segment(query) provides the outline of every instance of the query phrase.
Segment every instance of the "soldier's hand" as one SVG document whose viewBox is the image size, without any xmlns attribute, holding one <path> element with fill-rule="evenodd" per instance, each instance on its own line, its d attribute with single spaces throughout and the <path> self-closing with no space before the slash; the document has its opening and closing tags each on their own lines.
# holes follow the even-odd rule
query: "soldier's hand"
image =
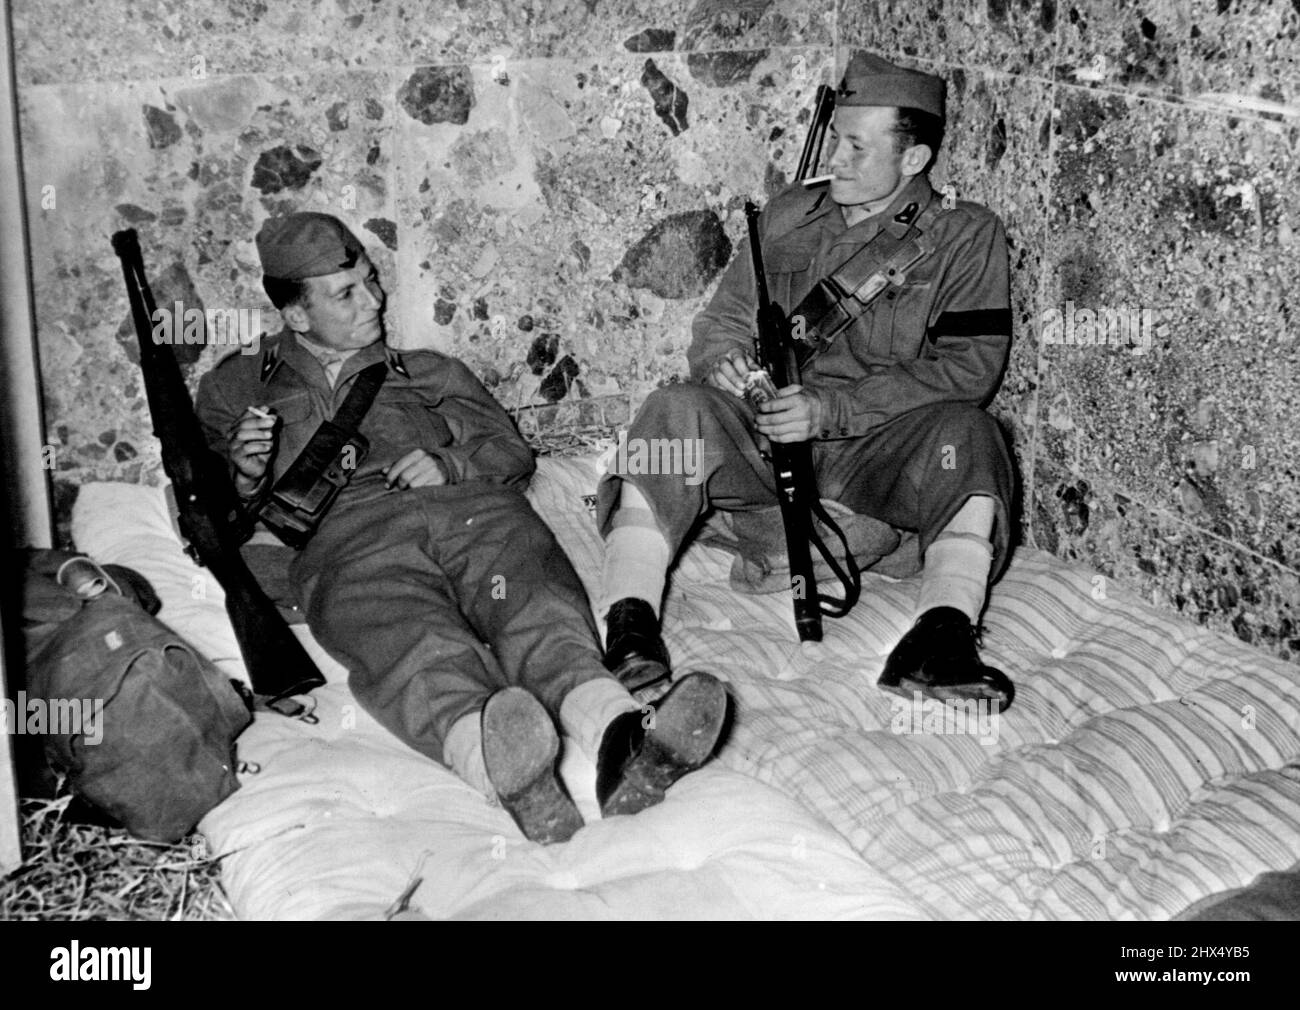
<svg viewBox="0 0 1300 1010">
<path fill-rule="evenodd" d="M 447 483 L 447 478 L 442 466 L 437 459 L 431 456 L 424 449 L 416 449 L 405 454 L 384 469 L 384 475 L 387 486 L 404 489 L 418 487 L 443 485 Z"/>
<path fill-rule="evenodd" d="M 759 405 L 756 416 L 756 428 L 772 442 L 785 443 L 806 441 L 819 432 L 821 425 L 822 405 L 815 392 L 796 384 L 784 387 L 778 391 L 777 396 Z"/>
<path fill-rule="evenodd" d="M 236 423 L 228 436 L 229 454 L 235 470 L 235 482 L 237 491 L 244 496 L 251 494 L 262 481 L 273 453 L 278 433 L 276 429 L 278 418 L 266 408 L 249 407 Z"/>
<path fill-rule="evenodd" d="M 703 380 L 704 384 L 712 386 L 737 396 L 743 396 L 746 375 L 760 366 L 749 351 L 737 348 L 718 360 Z"/>
</svg>

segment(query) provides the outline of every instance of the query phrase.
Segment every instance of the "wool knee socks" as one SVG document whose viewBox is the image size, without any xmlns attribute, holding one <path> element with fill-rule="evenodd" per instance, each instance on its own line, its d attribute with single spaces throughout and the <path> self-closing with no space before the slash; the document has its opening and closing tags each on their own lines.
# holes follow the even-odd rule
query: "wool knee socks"
<svg viewBox="0 0 1300 1010">
<path fill-rule="evenodd" d="M 613 519 L 613 528 L 606 539 L 602 580 L 602 592 L 597 615 L 603 618 L 612 604 L 623 598 L 631 597 L 646 600 L 658 616 L 666 581 L 666 572 L 670 559 L 669 545 L 657 526 L 646 500 L 631 482 L 623 481 L 620 492 L 620 503 Z"/>
<path fill-rule="evenodd" d="M 990 539 L 995 515 L 994 500 L 986 496 L 972 496 L 926 551 L 921 585 L 916 612 L 917 617 L 936 607 L 952 607 L 964 613 L 976 625 L 986 601 L 988 580 L 992 562 L 993 551 Z"/>
</svg>

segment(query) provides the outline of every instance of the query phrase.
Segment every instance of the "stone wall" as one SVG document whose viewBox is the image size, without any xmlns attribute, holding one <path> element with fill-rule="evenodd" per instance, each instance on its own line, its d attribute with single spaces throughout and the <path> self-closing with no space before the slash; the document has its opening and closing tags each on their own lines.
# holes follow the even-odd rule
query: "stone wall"
<svg viewBox="0 0 1300 1010">
<path fill-rule="evenodd" d="M 1234 0 L 905 2 L 829 0 L 554 0 L 536 3 L 315 0 L 135 3 L 19 0 L 14 19 L 46 409 L 62 509 L 85 479 L 155 480 L 159 475 L 111 232 L 138 228 L 160 305 L 243 311 L 272 331 L 279 323 L 261 292 L 252 238 L 263 219 L 287 209 L 323 209 L 341 216 L 368 242 L 389 290 L 391 340 L 400 347 L 432 346 L 462 356 L 530 430 L 614 431 L 650 388 L 682 378 L 689 324 L 730 255 L 743 248 L 743 200 L 769 196 L 794 170 L 813 92 L 859 47 L 945 75 L 950 82 L 951 131 L 933 178 L 1001 213 L 1012 245 L 1016 345 L 995 410 L 1012 436 L 1024 479 L 1024 538 L 1136 587 L 1155 602 L 1293 659 L 1300 655 L 1295 407 L 1294 234 L 1286 192 L 1296 193 L 1297 3 Z M 181 346 L 192 379 L 227 349 Z"/>
</svg>

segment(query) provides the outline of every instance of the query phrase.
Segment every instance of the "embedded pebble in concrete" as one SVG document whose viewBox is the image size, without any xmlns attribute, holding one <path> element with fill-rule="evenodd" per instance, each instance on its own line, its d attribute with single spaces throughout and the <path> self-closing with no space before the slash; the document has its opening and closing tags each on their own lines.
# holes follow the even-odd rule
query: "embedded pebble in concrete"
<svg viewBox="0 0 1300 1010">
<path fill-rule="evenodd" d="M 251 185 L 265 194 L 270 195 L 286 190 L 297 190 L 302 189 L 322 162 L 320 154 L 312 149 L 301 145 L 291 149 L 288 145 L 281 145 L 262 152 L 254 166 Z"/>
<path fill-rule="evenodd" d="M 650 95 L 656 115 L 662 120 L 675 137 L 690 127 L 687 117 L 689 98 L 686 92 L 664 74 L 652 59 L 646 59 L 640 81 Z"/>
<path fill-rule="evenodd" d="M 665 298 L 685 298 L 702 293 L 730 260 L 732 247 L 719 219 L 712 211 L 687 211 L 658 222 L 628 250 L 612 276 L 630 287 L 644 287 Z"/>
<path fill-rule="evenodd" d="M 428 67 L 418 69 L 404 82 L 397 94 L 398 103 L 408 115 L 427 125 L 438 123 L 464 124 L 467 120 L 474 103 L 473 85 L 467 67 Z"/>
</svg>

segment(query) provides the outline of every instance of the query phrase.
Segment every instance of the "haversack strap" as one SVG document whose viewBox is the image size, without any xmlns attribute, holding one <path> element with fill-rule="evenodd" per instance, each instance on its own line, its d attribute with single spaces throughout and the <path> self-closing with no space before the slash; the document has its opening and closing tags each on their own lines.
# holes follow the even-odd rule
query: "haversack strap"
<svg viewBox="0 0 1300 1010">
<path fill-rule="evenodd" d="M 350 433 L 355 432 L 368 411 L 384 380 L 389 367 L 388 363 L 384 361 L 369 365 L 358 374 L 354 383 L 339 409 L 331 420 L 334 424 Z"/>
</svg>

